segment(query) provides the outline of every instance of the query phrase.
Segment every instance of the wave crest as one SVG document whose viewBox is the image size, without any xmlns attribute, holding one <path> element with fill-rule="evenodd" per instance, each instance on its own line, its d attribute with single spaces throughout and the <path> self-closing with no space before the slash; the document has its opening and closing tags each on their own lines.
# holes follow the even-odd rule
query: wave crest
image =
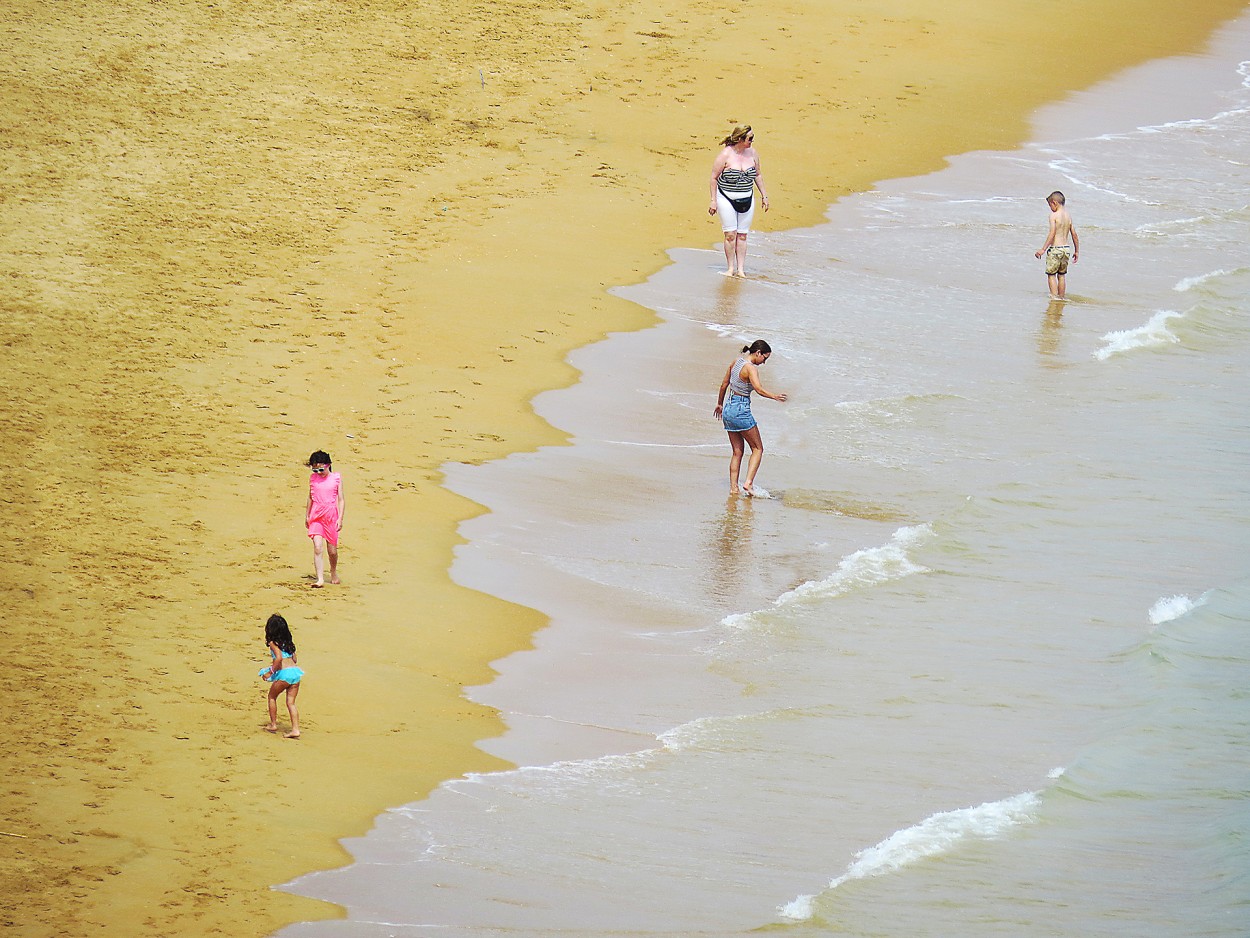
<svg viewBox="0 0 1250 938">
<path fill-rule="evenodd" d="M 927 572 L 928 568 L 911 561 L 907 550 L 933 535 L 931 525 L 923 524 L 898 529 L 887 544 L 854 552 L 841 560 L 836 571 L 824 579 L 808 581 L 778 597 L 768 609 L 747 613 L 733 614 L 722 620 L 722 624 L 736 628 L 749 628 L 759 623 L 768 614 L 795 605 L 842 595 L 858 588 L 869 587 L 915 574 Z"/>
<path fill-rule="evenodd" d="M 1139 348 L 1155 347 L 1179 343 L 1179 338 L 1167 328 L 1169 320 L 1183 318 L 1184 314 L 1176 311 L 1160 310 L 1145 324 L 1135 329 L 1107 333 L 1102 338 L 1106 344 L 1093 355 L 1100 361 L 1104 361 L 1113 355 Z"/>
<path fill-rule="evenodd" d="M 829 883 L 827 890 L 835 889 L 848 881 L 887 874 L 929 857 L 950 852 L 963 842 L 972 839 L 987 840 L 999 837 L 1012 827 L 1032 820 L 1040 799 L 1037 792 L 1026 792 L 1000 801 L 984 803 L 978 806 L 935 814 L 916 825 L 899 831 L 874 846 L 858 852 L 846 872 Z M 815 895 L 801 895 L 777 909 L 780 915 L 789 921 L 803 921 L 813 918 Z"/>
</svg>

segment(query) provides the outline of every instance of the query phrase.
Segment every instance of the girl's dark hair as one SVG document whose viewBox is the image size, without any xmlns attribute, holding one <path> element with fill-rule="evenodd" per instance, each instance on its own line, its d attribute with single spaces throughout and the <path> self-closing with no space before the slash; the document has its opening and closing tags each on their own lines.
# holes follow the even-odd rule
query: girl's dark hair
<svg viewBox="0 0 1250 938">
<path fill-rule="evenodd" d="M 770 345 L 764 340 L 758 339 L 749 345 L 742 348 L 742 353 L 754 353 L 771 354 L 772 351 Z"/>
<path fill-rule="evenodd" d="M 296 648 L 287 622 L 281 614 L 272 614 L 267 621 L 265 631 L 266 643 L 275 643 L 285 655 L 290 656 L 295 654 Z"/>
<path fill-rule="evenodd" d="M 317 464 L 322 463 L 328 465 L 332 465 L 332 461 L 329 454 L 321 450 L 317 450 L 312 453 L 307 463 L 310 467 Z"/>
</svg>

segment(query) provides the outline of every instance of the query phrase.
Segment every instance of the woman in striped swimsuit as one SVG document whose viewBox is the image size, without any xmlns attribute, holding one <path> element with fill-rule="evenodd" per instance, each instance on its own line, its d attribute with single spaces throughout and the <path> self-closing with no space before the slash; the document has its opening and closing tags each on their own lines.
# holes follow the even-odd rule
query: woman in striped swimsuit
<svg viewBox="0 0 1250 938">
<path fill-rule="evenodd" d="M 753 191 L 758 187 L 765 212 L 770 208 L 764 185 L 758 155 L 753 147 L 754 136 L 750 125 L 736 127 L 723 142 L 723 149 L 714 162 L 710 183 L 709 216 L 719 213 L 724 235 L 724 250 L 728 268 L 725 275 L 745 277 L 746 242 L 754 212 Z"/>
</svg>

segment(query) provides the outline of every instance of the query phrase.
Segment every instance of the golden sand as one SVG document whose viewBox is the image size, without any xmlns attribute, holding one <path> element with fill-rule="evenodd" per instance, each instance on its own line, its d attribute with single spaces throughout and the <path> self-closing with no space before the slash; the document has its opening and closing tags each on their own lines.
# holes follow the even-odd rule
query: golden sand
<svg viewBox="0 0 1250 938">
<path fill-rule="evenodd" d="M 738 121 L 754 124 L 773 208 L 757 228 L 812 224 L 836 197 L 889 177 L 934 170 L 946 154 L 1017 144 L 1035 107 L 1138 61 L 1200 47 L 1215 25 L 1241 11 L 1241 0 L 1196 0 L 1181 17 L 1159 0 L 1064 5 L 1061 26 L 1046 26 L 1048 7 L 1011 0 L 901 0 L 871 5 L 843 0 L 587 2 L 137 2 L 130 0 L 5 3 L 0 329 L 8 545 L 0 556 L 3 794 L 0 824 L 0 922 L 19 935 L 262 935 L 290 920 L 338 915 L 335 908 L 273 891 L 269 885 L 347 860 L 336 839 L 363 833 L 379 810 L 419 798 L 446 777 L 499 766 L 473 744 L 501 730 L 494 713 L 465 701 L 462 688 L 490 680 L 489 662 L 525 645 L 539 615 L 451 584 L 447 574 L 459 522 L 479 509 L 438 486 L 444 462 L 485 460 L 561 440 L 525 403 L 537 392 L 576 379 L 563 356 L 608 331 L 646 326 L 649 314 L 603 292 L 655 271 L 669 245 L 715 245 L 720 230 L 706 215 L 707 178 L 718 140 Z M 310 590 L 311 554 L 303 529 L 307 454 L 319 447 L 332 453 L 348 496 L 340 587 Z M 307 675 L 298 743 L 263 733 L 262 622 L 275 610 L 290 619 Z"/>
</svg>

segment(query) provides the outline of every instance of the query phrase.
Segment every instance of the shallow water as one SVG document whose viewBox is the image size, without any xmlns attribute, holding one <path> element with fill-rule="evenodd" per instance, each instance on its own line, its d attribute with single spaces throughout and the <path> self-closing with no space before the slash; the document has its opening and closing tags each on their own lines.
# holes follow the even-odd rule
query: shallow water
<svg viewBox="0 0 1250 938">
<path fill-rule="evenodd" d="M 505 712 L 511 731 L 482 745 L 523 768 L 444 783 L 429 799 L 385 813 L 369 836 L 346 842 L 357 863 L 285 887 L 347 905 L 349 921 L 293 925 L 280 935 L 740 935 L 764 928 L 802 935 L 1243 935 L 1250 931 L 1248 665 L 1250 658 L 1248 351 L 1250 200 L 1250 16 L 1221 33 L 1209 55 L 1156 62 L 1038 114 L 1035 142 L 1014 152 L 966 154 L 933 176 L 893 181 L 837 204 L 818 228 L 752 236 L 752 281 L 719 277 L 719 251 L 675 250 L 671 267 L 620 294 L 661 312 L 656 329 L 613 337 L 572 356 L 585 380 L 536 400 L 538 412 L 573 436 L 573 445 L 449 471 L 449 485 L 492 509 L 467 525 L 453 573 L 459 582 L 541 609 L 552 618 L 532 649 L 498 662 L 499 679 L 470 695 Z M 711 413 L 720 377 L 739 346 L 762 335 L 775 347 L 762 381 L 791 395 L 790 403 L 755 402 L 767 451 L 755 500 L 727 496 L 727 444 Z M 1045 237 L 1046 193 L 1063 188 L 1083 242 L 1066 304 L 1049 302 L 1036 250 Z"/>
</svg>

